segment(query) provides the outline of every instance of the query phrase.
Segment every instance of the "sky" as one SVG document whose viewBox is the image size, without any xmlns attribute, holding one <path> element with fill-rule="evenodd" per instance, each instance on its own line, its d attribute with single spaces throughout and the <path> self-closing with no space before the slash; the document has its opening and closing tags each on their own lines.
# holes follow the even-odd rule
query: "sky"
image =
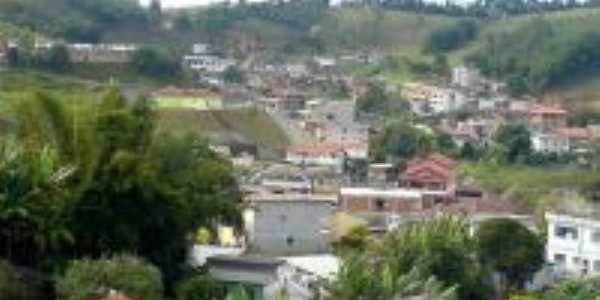
<svg viewBox="0 0 600 300">
<path fill-rule="evenodd" d="M 186 7 L 193 6 L 211 4 L 209 3 L 223 2 L 223 0 L 162 0 L 162 3 L 163 7 L 167 7 L 171 8 L 178 7 Z M 140 0 L 140 2 L 144 5 L 148 5 L 148 3 L 152 0 Z M 430 1 L 443 3 L 446 1 L 444 0 L 430 0 Z M 463 1 L 472 1 L 470 0 L 454 0 L 458 2 Z M 333 1 L 334 3 L 338 1 Z M 254 0 L 257 1 L 261 1 L 259 0 Z M 234 2 L 236 1 L 231 1 Z"/>
</svg>

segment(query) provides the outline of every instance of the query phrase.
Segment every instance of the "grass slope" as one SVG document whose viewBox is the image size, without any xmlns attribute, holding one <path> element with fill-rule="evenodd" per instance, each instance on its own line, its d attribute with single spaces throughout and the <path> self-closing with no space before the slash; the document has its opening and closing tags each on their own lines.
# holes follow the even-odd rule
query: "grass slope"
<svg viewBox="0 0 600 300">
<path fill-rule="evenodd" d="M 475 164 L 473 163 L 463 163 L 460 168 L 462 176 L 470 178 L 485 189 L 500 194 L 510 194 L 513 198 L 521 201 L 533 208 L 541 208 L 548 205 L 552 205 L 558 200 L 555 192 L 567 190 L 572 190 L 581 193 L 586 193 L 595 187 L 600 181 L 600 173 L 588 170 L 569 170 L 527 167 L 528 166 L 500 166 L 484 163 Z"/>
<path fill-rule="evenodd" d="M 260 147 L 275 150 L 282 150 L 289 144 L 289 140 L 286 134 L 275 122 L 268 114 L 260 110 L 252 108 L 248 109 L 207 111 L 187 110 L 176 110 L 172 109 L 161 111 L 159 114 L 160 119 L 159 126 L 159 130 L 166 130 L 175 128 L 179 130 L 195 132 L 199 132 L 207 135 L 214 134 L 223 134 L 240 135 L 246 139 L 255 143 Z"/>
</svg>

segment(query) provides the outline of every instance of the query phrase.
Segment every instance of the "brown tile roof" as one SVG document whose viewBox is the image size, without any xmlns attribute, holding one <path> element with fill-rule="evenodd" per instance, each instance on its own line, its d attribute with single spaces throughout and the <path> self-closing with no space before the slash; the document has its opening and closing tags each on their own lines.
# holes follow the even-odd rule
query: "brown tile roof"
<svg viewBox="0 0 600 300">
<path fill-rule="evenodd" d="M 293 145 L 288 148 L 288 152 L 305 155 L 332 155 L 339 154 L 353 150 L 357 150 L 366 147 L 365 143 L 357 142 L 343 142 L 321 141 L 309 141 L 307 142 L 301 143 Z"/>
<path fill-rule="evenodd" d="M 577 139 L 581 140 L 590 139 L 592 135 L 592 133 L 587 129 L 589 128 L 577 127 L 563 127 L 565 128 L 560 128 L 556 131 L 560 136 L 565 137 L 571 139 Z"/>
<path fill-rule="evenodd" d="M 565 115 L 568 113 L 566 110 L 556 106 L 543 105 L 539 104 L 534 104 L 529 110 L 529 114 L 532 115 L 541 114 L 546 115 L 550 114 L 559 115 Z"/>
</svg>

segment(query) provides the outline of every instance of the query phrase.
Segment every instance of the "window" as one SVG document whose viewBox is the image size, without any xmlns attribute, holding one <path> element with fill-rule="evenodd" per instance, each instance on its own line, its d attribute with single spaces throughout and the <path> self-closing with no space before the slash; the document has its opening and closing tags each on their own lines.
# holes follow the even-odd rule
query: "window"
<svg viewBox="0 0 600 300">
<path fill-rule="evenodd" d="M 385 209 L 385 201 L 382 199 L 376 199 L 375 202 L 375 210 L 378 211 L 384 211 Z"/>
<path fill-rule="evenodd" d="M 554 262 L 557 264 L 565 264 L 566 262 L 566 255 L 557 253 L 557 254 L 554 255 Z"/>
<path fill-rule="evenodd" d="M 591 241 L 595 243 L 600 243 L 600 230 L 595 230 L 594 232 L 593 230 L 591 237 Z"/>
<path fill-rule="evenodd" d="M 600 260 L 597 260 L 593 262 L 593 271 L 596 273 L 600 273 Z"/>
<path fill-rule="evenodd" d="M 288 236 L 286 239 L 286 244 L 291 247 L 291 245 L 292 247 L 295 241 L 293 237 L 292 236 Z"/>
<path fill-rule="evenodd" d="M 578 237 L 578 232 L 577 228 L 573 227 L 565 226 L 556 226 L 555 229 L 555 236 L 564 239 L 568 238 L 573 239 L 577 239 Z"/>
<path fill-rule="evenodd" d="M 282 223 L 287 221 L 287 215 L 282 214 L 281 216 L 280 214 L 280 220 Z"/>
</svg>

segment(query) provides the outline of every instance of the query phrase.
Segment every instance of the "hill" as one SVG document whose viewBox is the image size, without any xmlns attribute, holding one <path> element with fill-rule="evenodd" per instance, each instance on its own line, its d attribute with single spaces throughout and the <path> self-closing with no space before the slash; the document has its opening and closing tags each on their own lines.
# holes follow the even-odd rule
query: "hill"
<svg viewBox="0 0 600 300">
<path fill-rule="evenodd" d="M 54 37 L 62 37 L 68 40 L 87 41 L 96 41 L 100 39 L 103 33 L 123 22 L 135 20 L 142 22 L 145 18 L 144 13 L 135 0 L 1 0 L 0 5 L 0 22 L 11 24 L 20 28 L 42 33 Z"/>
<path fill-rule="evenodd" d="M 280 154 L 289 143 L 289 139 L 287 135 L 271 117 L 264 111 L 252 108 L 247 109 L 225 110 L 212 110 L 206 111 L 182 109 L 166 109 L 159 112 L 159 130 L 171 130 L 176 129 L 191 132 L 196 132 L 208 136 L 215 136 L 219 134 L 220 138 L 239 140 L 257 145 L 260 151 L 269 155 Z"/>
<path fill-rule="evenodd" d="M 600 32 L 600 9 L 588 8 L 542 14 L 514 17 L 483 23 L 479 37 L 464 48 L 450 54 L 451 60 L 455 63 L 475 57 L 475 63 L 486 72 L 506 79 L 517 92 L 532 92 L 550 101 L 568 101 L 572 106 L 588 105 L 600 101 L 600 90 L 597 84 L 600 79 L 600 52 L 594 51 L 600 47 L 600 40 L 596 39 Z"/>
</svg>

